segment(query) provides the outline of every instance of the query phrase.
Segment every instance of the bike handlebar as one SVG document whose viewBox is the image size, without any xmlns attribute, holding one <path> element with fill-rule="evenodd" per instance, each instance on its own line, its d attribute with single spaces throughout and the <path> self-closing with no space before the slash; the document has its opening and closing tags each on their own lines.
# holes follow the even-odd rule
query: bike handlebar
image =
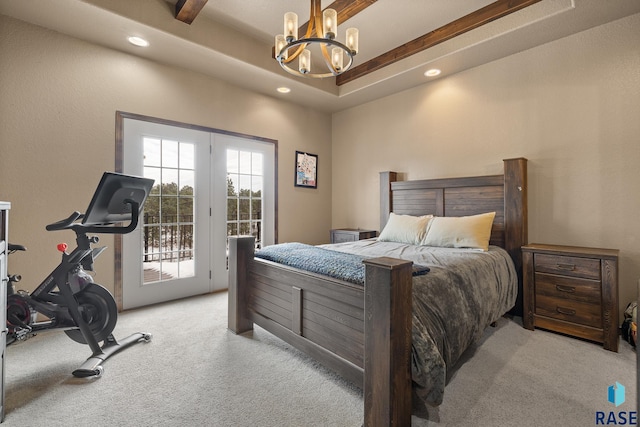
<svg viewBox="0 0 640 427">
<path fill-rule="evenodd" d="M 127 198 L 124 202 L 131 205 L 131 219 L 129 225 L 125 226 L 115 226 L 113 223 L 101 225 L 75 223 L 75 221 L 84 217 L 84 215 L 76 211 L 67 218 L 58 222 L 47 225 L 46 230 L 51 231 L 58 230 L 71 229 L 77 233 L 93 233 L 116 234 L 126 234 L 132 232 L 137 226 L 139 218 L 139 212 L 140 206 L 138 202 Z"/>
<path fill-rule="evenodd" d="M 74 222 L 83 217 L 84 215 L 77 211 L 76 211 L 67 218 L 54 223 L 50 224 L 45 227 L 47 231 L 61 230 L 71 228 Z"/>
</svg>

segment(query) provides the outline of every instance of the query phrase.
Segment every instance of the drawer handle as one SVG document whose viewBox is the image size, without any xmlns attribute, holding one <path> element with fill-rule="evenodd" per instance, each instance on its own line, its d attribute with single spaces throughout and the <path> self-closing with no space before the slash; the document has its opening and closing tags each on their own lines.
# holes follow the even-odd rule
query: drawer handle
<svg viewBox="0 0 640 427">
<path fill-rule="evenodd" d="M 576 314 L 576 311 L 572 309 L 569 309 L 561 307 L 557 307 L 556 310 L 560 314 L 572 316 Z"/>
<path fill-rule="evenodd" d="M 556 265 L 559 269 L 571 271 L 575 270 L 576 265 L 574 264 L 559 264 L 559 263 Z"/>
<path fill-rule="evenodd" d="M 556 285 L 556 289 L 561 292 L 570 293 L 575 293 L 575 287 L 570 286 Z"/>
</svg>

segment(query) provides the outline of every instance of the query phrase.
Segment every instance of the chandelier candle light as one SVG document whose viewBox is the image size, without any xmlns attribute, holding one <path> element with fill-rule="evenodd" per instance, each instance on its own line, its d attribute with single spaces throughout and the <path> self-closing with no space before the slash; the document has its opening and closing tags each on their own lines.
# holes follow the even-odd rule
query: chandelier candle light
<svg viewBox="0 0 640 427">
<path fill-rule="evenodd" d="M 346 43 L 343 44 L 335 40 L 338 25 L 336 10 L 328 8 L 321 12 L 321 0 L 311 0 L 311 7 L 310 18 L 306 33 L 303 37 L 298 39 L 298 15 L 290 11 L 284 15 L 284 34 L 275 36 L 275 58 L 284 70 L 293 75 L 315 78 L 322 78 L 336 76 L 349 69 L 358 50 L 358 29 L 349 27 L 346 31 Z M 328 72 L 316 72 L 311 70 L 311 47 L 319 47 L 321 53 L 327 68 Z M 289 64 L 297 58 L 298 60 L 298 69 L 292 68 Z M 345 54 L 348 59 L 348 64 L 344 65 Z M 316 37 L 312 37 L 315 28 Z M 329 55 L 328 47 L 332 47 Z"/>
</svg>

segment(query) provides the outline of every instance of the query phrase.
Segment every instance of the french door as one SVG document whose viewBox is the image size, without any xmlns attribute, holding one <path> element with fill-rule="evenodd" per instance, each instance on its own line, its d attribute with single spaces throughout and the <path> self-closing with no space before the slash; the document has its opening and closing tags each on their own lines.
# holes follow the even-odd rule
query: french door
<svg viewBox="0 0 640 427">
<path fill-rule="evenodd" d="M 210 172 L 209 161 L 210 133 L 136 120 L 124 119 L 123 172 L 155 179 L 153 188 L 145 204 L 140 225 L 135 231 L 123 237 L 123 308 L 130 308 L 209 292 L 211 288 L 209 276 L 210 266 L 210 247 L 209 243 L 210 227 L 209 215 L 210 195 Z"/>
<path fill-rule="evenodd" d="M 123 172 L 155 179 L 155 183 L 145 205 L 140 226 L 133 232 L 123 237 L 122 271 L 123 275 L 122 296 L 125 309 L 206 293 L 228 288 L 227 253 L 226 236 L 240 234 L 254 234 L 258 245 L 273 243 L 275 230 L 275 144 L 223 134 L 125 118 L 123 128 Z"/>
</svg>

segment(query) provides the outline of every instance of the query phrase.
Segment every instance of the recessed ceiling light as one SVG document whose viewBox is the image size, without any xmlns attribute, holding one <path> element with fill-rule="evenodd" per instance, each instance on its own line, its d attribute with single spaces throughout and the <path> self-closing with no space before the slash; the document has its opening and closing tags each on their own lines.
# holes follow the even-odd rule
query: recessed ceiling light
<svg viewBox="0 0 640 427">
<path fill-rule="evenodd" d="M 290 88 L 286 87 L 278 87 L 277 90 L 280 93 L 288 93 L 292 90 Z"/>
<path fill-rule="evenodd" d="M 428 77 L 433 77 L 439 75 L 441 72 L 441 70 L 437 69 L 429 69 L 423 74 Z"/>
<path fill-rule="evenodd" d="M 128 36 L 128 41 L 132 44 L 136 46 L 142 47 L 146 47 L 149 46 L 149 42 L 146 40 L 140 37 L 134 36 L 130 36 L 129 38 Z"/>
</svg>

